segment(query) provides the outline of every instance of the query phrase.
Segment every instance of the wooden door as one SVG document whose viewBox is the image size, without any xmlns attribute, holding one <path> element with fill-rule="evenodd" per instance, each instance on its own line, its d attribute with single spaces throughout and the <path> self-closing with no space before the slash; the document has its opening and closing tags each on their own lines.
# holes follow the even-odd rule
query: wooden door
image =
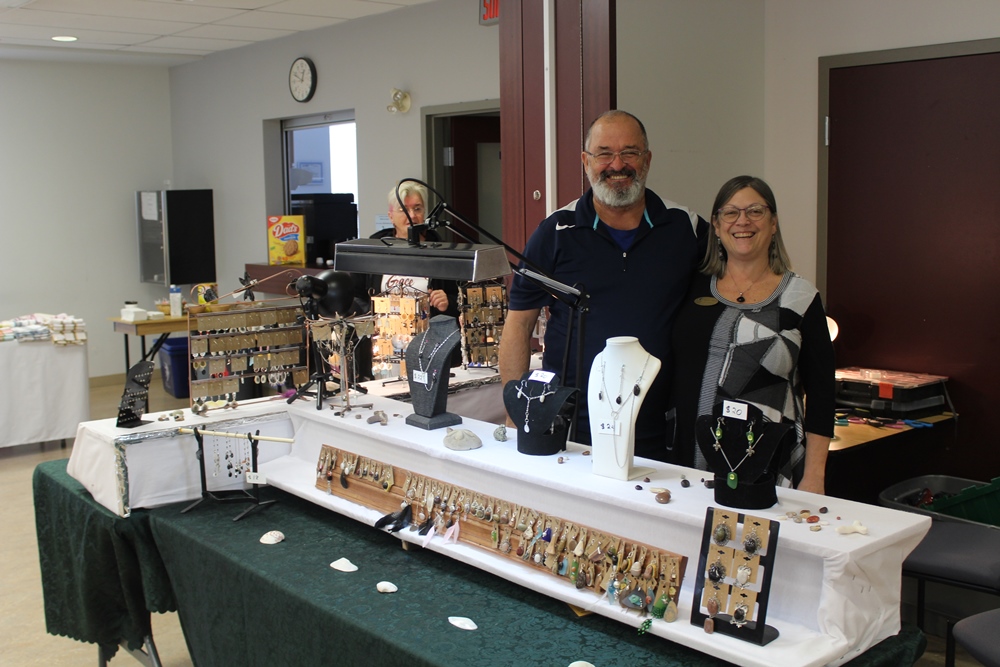
<svg viewBox="0 0 1000 667">
<path fill-rule="evenodd" d="M 838 365 L 933 373 L 950 377 L 948 388 L 960 418 L 956 450 L 948 452 L 944 441 L 936 461 L 927 461 L 927 471 L 978 478 L 1000 475 L 1000 449 L 995 446 L 993 415 L 1000 400 L 1000 308 L 992 302 L 1000 274 L 1000 52 L 835 68 L 829 71 L 829 122 L 826 281 L 826 310 L 841 325 L 836 347 Z"/>
</svg>

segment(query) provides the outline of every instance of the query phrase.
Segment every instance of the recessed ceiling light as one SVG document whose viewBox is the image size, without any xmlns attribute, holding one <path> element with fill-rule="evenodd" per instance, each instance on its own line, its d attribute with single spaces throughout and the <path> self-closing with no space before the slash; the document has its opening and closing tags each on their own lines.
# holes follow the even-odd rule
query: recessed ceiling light
<svg viewBox="0 0 1000 667">
<path fill-rule="evenodd" d="M 77 41 L 77 38 L 73 36 L 55 36 L 50 39 L 59 42 L 73 42 Z"/>
</svg>

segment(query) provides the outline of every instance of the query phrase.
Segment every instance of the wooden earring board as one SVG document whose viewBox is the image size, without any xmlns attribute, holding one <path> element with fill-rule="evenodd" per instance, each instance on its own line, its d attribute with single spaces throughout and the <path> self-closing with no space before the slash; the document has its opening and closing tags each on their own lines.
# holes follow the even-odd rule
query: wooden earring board
<svg viewBox="0 0 1000 667">
<path fill-rule="evenodd" d="M 777 638 L 779 634 L 776 628 L 766 625 L 766 615 L 780 523 L 758 516 L 740 513 L 727 508 L 716 508 L 709 506 L 707 510 L 699 559 L 699 569 L 694 573 L 695 589 L 692 603 L 691 624 L 703 627 L 709 616 L 706 602 L 715 588 L 721 607 L 713 619 L 714 633 L 726 635 L 763 646 Z M 708 579 L 709 567 L 719 559 L 727 568 L 721 582 L 714 583 Z M 761 546 L 755 555 L 748 555 L 744 548 L 745 536 L 755 531 Z M 752 575 L 745 587 L 738 586 L 736 576 L 738 567 L 744 563 L 751 567 Z M 748 605 L 745 624 L 738 626 L 733 620 L 732 612 L 741 601 Z M 722 546 L 714 541 L 713 536 L 719 523 L 725 523 L 731 532 Z"/>
</svg>

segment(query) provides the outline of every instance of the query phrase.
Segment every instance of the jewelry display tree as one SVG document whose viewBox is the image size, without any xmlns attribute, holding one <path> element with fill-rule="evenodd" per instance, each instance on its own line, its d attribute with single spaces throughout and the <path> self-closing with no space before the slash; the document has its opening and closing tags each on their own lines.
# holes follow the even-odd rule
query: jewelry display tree
<svg viewBox="0 0 1000 667">
<path fill-rule="evenodd" d="M 507 296 L 505 284 L 501 281 L 488 281 L 490 282 L 470 283 L 460 288 L 460 305 L 463 334 L 462 342 L 463 355 L 468 368 L 496 368 L 498 364 L 498 351 L 507 311 Z"/>
<path fill-rule="evenodd" d="M 708 507 L 707 511 L 692 604 L 691 624 L 702 626 L 707 633 L 719 633 L 764 646 L 780 635 L 774 627 L 766 625 L 766 617 L 774 559 L 777 548 L 779 523 L 760 517 L 742 514 L 726 509 Z"/>
<path fill-rule="evenodd" d="M 462 416 L 446 412 L 448 383 L 451 353 L 460 342 L 460 331 L 456 318 L 444 315 L 439 315 L 431 318 L 429 328 L 413 338 L 406 349 L 405 356 L 410 391 L 414 413 L 406 417 L 407 424 L 430 430 L 462 423 Z"/>
<path fill-rule="evenodd" d="M 755 406 L 734 401 L 725 401 L 717 407 L 714 415 L 703 415 L 696 420 L 696 439 L 710 469 L 715 475 L 715 502 L 730 507 L 748 509 L 766 509 L 777 503 L 775 487 L 775 459 L 778 452 L 788 450 L 787 438 L 794 437 L 793 425 L 765 421 L 762 412 Z"/>
<path fill-rule="evenodd" d="M 595 357 L 591 370 L 588 388 L 588 406 L 593 452 L 593 473 L 622 480 L 651 474 L 652 468 L 633 468 L 636 419 L 642 402 L 661 366 L 660 360 L 647 352 L 634 336 L 609 337 L 603 351 Z"/>
<path fill-rule="evenodd" d="M 550 455 L 565 450 L 568 434 L 568 420 L 562 413 L 568 399 L 576 393 L 576 388 L 560 386 L 558 376 L 551 372 L 536 370 L 525 373 L 520 380 L 512 380 L 505 385 L 503 392 L 504 402 L 507 411 L 518 430 L 517 447 L 519 453 L 531 455 Z"/>
</svg>

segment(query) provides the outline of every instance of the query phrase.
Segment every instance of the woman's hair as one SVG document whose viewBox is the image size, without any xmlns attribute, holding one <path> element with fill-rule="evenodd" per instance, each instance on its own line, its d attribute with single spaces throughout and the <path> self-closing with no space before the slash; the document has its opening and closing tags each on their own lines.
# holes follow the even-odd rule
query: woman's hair
<svg viewBox="0 0 1000 667">
<path fill-rule="evenodd" d="M 702 273 L 720 278 L 725 274 L 727 257 L 726 252 L 714 230 L 718 212 L 736 193 L 745 188 L 750 187 L 764 199 L 772 215 L 777 216 L 777 207 L 774 195 L 769 185 L 758 177 L 743 175 L 732 178 L 721 187 L 715 199 L 711 214 L 713 228 L 709 235 L 706 254 L 700 269 Z M 791 270 L 791 263 L 782 240 L 780 225 L 776 223 L 776 229 L 769 252 L 769 264 L 773 273 L 780 275 Z"/>
<path fill-rule="evenodd" d="M 398 185 L 399 199 L 404 201 L 409 195 L 418 195 L 426 209 L 428 196 L 427 189 L 421 184 L 411 181 L 407 181 Z M 394 210 L 399 204 L 399 200 L 397 200 L 397 186 L 393 186 L 388 193 L 388 202 L 390 211 Z"/>
</svg>

